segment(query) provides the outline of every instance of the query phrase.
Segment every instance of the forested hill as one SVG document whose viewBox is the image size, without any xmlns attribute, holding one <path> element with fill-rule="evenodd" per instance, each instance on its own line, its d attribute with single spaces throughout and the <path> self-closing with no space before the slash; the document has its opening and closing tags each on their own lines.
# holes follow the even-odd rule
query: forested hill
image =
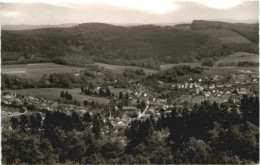
<svg viewBox="0 0 260 165">
<path fill-rule="evenodd" d="M 230 23 L 215 21 L 214 21 L 195 20 L 194 20 L 191 25 L 191 29 L 195 30 L 199 30 L 216 29 L 225 29 L 233 31 L 245 37 L 253 42 L 259 43 L 259 37 L 258 33 L 259 29 L 259 23 L 250 24 L 242 23 Z"/>
<path fill-rule="evenodd" d="M 227 30 L 223 32 L 223 28 L 211 31 L 207 30 L 196 30 L 192 28 L 188 30 L 179 29 L 172 26 L 166 26 L 164 27 L 152 25 L 145 25 L 128 27 L 99 23 L 85 23 L 68 28 L 49 28 L 29 30 L 13 31 L 2 30 L 2 54 L 6 54 L 2 58 L 3 64 L 8 63 L 25 63 L 47 61 L 51 61 L 59 63 L 79 66 L 93 61 L 112 64 L 133 65 L 148 67 L 152 68 L 160 63 L 175 63 L 192 61 L 196 59 L 212 58 L 229 54 L 232 51 L 249 51 L 258 52 L 258 45 L 253 42 L 244 42 L 238 43 L 234 42 L 222 43 L 221 37 L 230 36 L 241 36 L 240 34 Z M 5 52 L 19 52 L 25 59 L 18 61 L 13 57 L 14 61 L 6 61 L 5 56 L 13 54 Z"/>
<path fill-rule="evenodd" d="M 52 25 L 30 25 L 26 24 L 14 25 L 2 25 L 1 28 L 3 30 L 26 30 L 35 29 L 50 28 L 59 28 L 68 27 L 72 27 L 78 24 L 72 23 L 68 23 L 70 24 L 66 24 Z"/>
</svg>

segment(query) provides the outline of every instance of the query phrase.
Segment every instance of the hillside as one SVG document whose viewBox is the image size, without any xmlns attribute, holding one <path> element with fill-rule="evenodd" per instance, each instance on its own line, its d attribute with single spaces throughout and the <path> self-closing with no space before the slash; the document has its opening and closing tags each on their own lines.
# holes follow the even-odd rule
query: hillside
<svg viewBox="0 0 260 165">
<path fill-rule="evenodd" d="M 259 42 L 259 38 L 258 34 L 259 28 L 258 29 L 259 25 L 258 23 L 251 24 L 241 23 L 230 23 L 215 21 L 214 21 L 194 20 L 191 25 L 191 27 L 193 30 L 197 30 L 214 29 L 225 29 L 233 31 L 245 37 L 251 41 L 257 43 Z"/>
<path fill-rule="evenodd" d="M 69 24 L 65 24 L 53 25 L 29 25 L 25 24 L 15 25 L 1 25 L 1 29 L 4 30 L 29 30 L 34 29 L 49 28 L 57 28 L 68 27 L 72 27 L 78 24 L 72 23 Z"/>
<path fill-rule="evenodd" d="M 31 62 L 52 61 L 57 63 L 81 66 L 94 61 L 104 63 L 122 65 L 134 65 L 152 68 L 157 67 L 161 63 L 191 62 L 197 59 L 211 58 L 228 55 L 233 51 L 258 52 L 258 45 L 257 47 L 258 38 L 252 37 L 251 33 L 257 34 L 253 24 L 236 24 L 230 29 L 231 24 L 227 23 L 222 23 L 220 27 L 214 23 L 209 24 L 202 21 L 194 21 L 190 26 L 191 30 L 186 23 L 183 30 L 180 26 L 166 26 L 164 27 L 152 25 L 145 25 L 126 27 L 100 23 L 87 23 L 68 28 L 51 28 L 16 31 L 2 31 L 2 52 L 20 52 L 25 58 L 25 63 Z M 242 37 L 241 42 L 233 42 L 233 37 Z M 247 30 L 247 26 L 252 27 L 251 30 Z M 9 62 L 8 63 L 17 63 L 17 61 Z M 7 63 L 5 59 L 3 59 L 3 63 Z"/>
</svg>

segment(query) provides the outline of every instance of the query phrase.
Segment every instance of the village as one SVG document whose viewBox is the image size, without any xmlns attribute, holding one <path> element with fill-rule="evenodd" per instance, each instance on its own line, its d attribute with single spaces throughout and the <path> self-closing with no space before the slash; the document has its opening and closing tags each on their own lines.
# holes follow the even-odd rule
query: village
<svg viewBox="0 0 260 165">
<path fill-rule="evenodd" d="M 150 88 L 146 87 L 139 83 L 128 81 L 130 88 L 126 90 L 129 95 L 129 104 L 122 106 L 118 97 L 112 97 L 110 103 L 101 107 L 96 107 L 93 109 L 99 109 L 103 118 L 103 122 L 110 126 L 103 127 L 102 134 L 107 133 L 116 132 L 121 128 L 125 128 L 132 120 L 137 119 L 142 120 L 152 116 L 155 121 L 162 115 L 169 115 L 173 108 L 179 109 L 183 109 L 184 107 L 181 103 L 172 105 L 167 99 L 159 98 Z M 244 94 L 255 95 L 250 88 L 250 85 L 254 84 L 258 84 L 259 76 L 254 74 L 242 74 L 236 75 L 232 74 L 229 78 L 229 81 L 225 83 L 218 81 L 224 77 L 218 75 L 214 75 L 210 77 L 206 76 L 196 79 L 190 78 L 188 82 L 182 83 L 164 83 L 160 81 L 158 82 L 160 87 L 166 87 L 167 91 L 176 90 L 185 90 L 189 92 L 188 96 L 184 95 L 181 97 L 193 98 L 198 97 L 202 97 L 206 100 L 213 98 L 218 98 L 222 99 L 222 102 L 226 102 L 231 99 L 235 103 L 239 104 L 239 101 Z M 43 115 L 43 111 L 54 111 L 58 110 L 70 115 L 73 111 L 78 113 L 82 117 L 87 111 L 90 115 L 94 115 L 90 106 L 83 105 L 65 104 L 58 101 L 41 98 L 37 98 L 29 95 L 24 96 L 18 95 L 13 92 L 4 92 L 2 95 L 2 106 L 7 107 L 13 107 L 17 108 L 17 112 L 2 111 L 2 117 L 9 118 L 9 119 L 14 116 L 18 116 L 24 114 L 29 114 L 39 112 Z M 2 129 L 11 129 L 11 127 L 2 125 Z M 108 112 L 101 109 L 108 109 Z M 141 101 L 143 105 L 140 107 Z M 97 87 L 97 90 L 101 87 Z M 107 106 L 109 108 L 103 108 Z"/>
</svg>

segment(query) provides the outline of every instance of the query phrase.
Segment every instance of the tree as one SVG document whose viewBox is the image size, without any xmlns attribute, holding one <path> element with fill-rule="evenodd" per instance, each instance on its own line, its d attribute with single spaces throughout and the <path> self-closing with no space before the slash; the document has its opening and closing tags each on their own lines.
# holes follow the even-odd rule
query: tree
<svg viewBox="0 0 260 165">
<path fill-rule="evenodd" d="M 65 96 L 65 94 L 63 90 L 60 95 L 61 98 L 64 98 Z"/>
<path fill-rule="evenodd" d="M 146 105 L 145 101 L 143 100 L 142 99 L 141 104 L 142 109 L 145 109 Z"/>
<path fill-rule="evenodd" d="M 181 164 L 185 163 L 192 164 L 196 163 L 197 164 L 206 164 L 211 163 L 211 150 L 210 146 L 203 141 L 204 140 L 199 140 L 193 137 L 191 137 L 188 141 L 183 143 L 175 152 L 174 155 L 175 155 L 174 160 L 175 163 L 179 163 Z"/>
<path fill-rule="evenodd" d="M 246 121 L 249 121 L 253 123 L 258 126 L 259 126 L 259 118 L 258 120 L 259 114 L 259 98 L 257 97 L 249 97 L 246 95 L 245 94 L 241 100 L 241 104 L 240 109 L 241 110 L 243 115 L 243 119 Z"/>
<path fill-rule="evenodd" d="M 95 115 L 93 119 L 93 126 L 92 131 L 95 135 L 95 138 L 98 139 L 102 136 L 99 135 L 101 134 L 100 130 L 101 132 L 102 123 L 102 119 L 100 115 L 98 114 L 99 115 Z"/>
<path fill-rule="evenodd" d="M 102 97 L 105 95 L 102 93 L 104 93 L 102 88 L 99 88 L 99 96 Z"/>
<path fill-rule="evenodd" d="M 67 100 L 72 100 L 73 98 L 71 94 L 68 94 Z"/>
<path fill-rule="evenodd" d="M 94 90 L 95 88 L 95 87 L 91 81 L 89 84 L 89 88 L 90 90 Z"/>
<path fill-rule="evenodd" d="M 87 123 L 88 123 L 92 122 L 92 118 L 89 112 L 86 112 L 83 116 L 83 121 Z"/>
<path fill-rule="evenodd" d="M 81 142 L 76 143 L 78 144 L 73 145 L 72 149 L 69 151 L 68 155 L 69 159 L 73 161 L 73 162 L 77 162 L 81 164 L 83 163 L 83 158 L 85 151 L 85 147 L 84 147 L 85 145 Z"/>
<path fill-rule="evenodd" d="M 19 125 L 22 130 L 25 130 L 26 126 L 27 128 L 28 123 L 28 119 L 26 115 L 21 115 Z"/>
<path fill-rule="evenodd" d="M 85 93 L 84 92 L 85 88 L 84 90 L 84 85 L 81 85 L 81 93 Z"/>
<path fill-rule="evenodd" d="M 33 113 L 31 116 L 30 114 L 30 126 L 34 131 L 37 126 L 37 122 L 35 117 Z"/>
<path fill-rule="evenodd" d="M 120 90 L 119 95 L 119 99 L 122 99 L 123 98 L 123 94 Z"/>
<path fill-rule="evenodd" d="M 68 100 L 69 93 L 66 91 L 65 94 L 65 99 Z"/>
<path fill-rule="evenodd" d="M 245 122 L 237 125 L 232 126 L 228 132 L 227 131 L 227 136 L 226 138 L 228 139 L 227 143 L 229 147 L 228 149 L 229 149 L 234 153 L 241 157 L 242 158 L 249 160 L 251 159 L 255 162 L 257 162 L 259 159 L 259 128 L 255 125 L 249 122 Z M 243 130 L 243 132 L 240 131 Z"/>
<path fill-rule="evenodd" d="M 85 101 L 83 102 L 86 107 L 88 105 L 88 101 L 87 100 L 83 100 Z"/>
<path fill-rule="evenodd" d="M 106 159 L 115 159 L 119 157 L 120 157 L 120 156 L 123 152 L 123 146 L 120 146 L 120 144 L 115 142 L 115 143 L 108 142 L 104 144 L 101 148 L 100 152 L 102 156 Z"/>
<path fill-rule="evenodd" d="M 109 88 L 110 87 L 106 87 L 106 93 L 105 91 L 106 95 L 107 96 L 111 96 L 111 92 Z"/>
<path fill-rule="evenodd" d="M 11 118 L 12 125 L 12 129 L 15 130 L 17 129 L 19 125 L 19 121 L 18 118 L 14 117 Z"/>
<path fill-rule="evenodd" d="M 128 153 L 136 154 L 136 152 L 135 150 L 138 145 L 142 143 L 146 145 L 150 145 L 151 140 L 154 130 L 154 128 L 150 119 L 147 119 L 143 122 L 139 120 L 135 120 L 131 121 L 130 126 L 130 127 L 125 130 L 125 134 L 127 142 L 126 151 Z"/>
<path fill-rule="evenodd" d="M 79 130 L 83 130 L 83 126 L 79 116 L 78 113 L 77 113 L 73 111 L 72 113 L 72 117 L 74 128 L 75 128 Z"/>
<path fill-rule="evenodd" d="M 125 95 L 125 99 L 128 100 L 129 98 L 129 96 L 128 91 Z"/>
<path fill-rule="evenodd" d="M 36 121 L 36 125 L 35 123 L 36 128 L 39 128 L 37 129 L 41 128 L 42 120 L 42 118 L 40 114 L 38 113 L 36 113 L 36 119 L 35 117 Z"/>
</svg>

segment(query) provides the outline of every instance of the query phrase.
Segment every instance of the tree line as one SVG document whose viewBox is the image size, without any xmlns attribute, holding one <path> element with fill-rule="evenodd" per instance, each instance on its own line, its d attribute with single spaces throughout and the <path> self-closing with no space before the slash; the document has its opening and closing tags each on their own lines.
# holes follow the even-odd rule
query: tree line
<svg viewBox="0 0 260 165">
<path fill-rule="evenodd" d="M 204 101 L 200 104 L 195 104 L 191 109 L 187 108 L 173 108 L 170 114 L 165 114 L 161 110 L 161 117 L 155 120 L 153 116 L 143 120 L 133 120 L 118 138 L 122 137 L 126 137 L 126 147 L 118 139 L 114 141 L 109 140 L 106 135 L 101 133 L 105 126 L 112 127 L 109 122 L 104 123 L 101 115 L 97 114 L 93 116 L 86 112 L 81 118 L 75 111 L 71 115 L 58 111 L 51 112 L 46 110 L 43 118 L 41 114 L 36 113 L 29 116 L 23 115 L 18 118 L 13 117 L 11 120 L 12 130 L 3 130 L 2 135 L 2 143 L 3 163 L 9 164 L 16 163 L 30 163 L 34 164 L 45 163 L 49 164 L 56 163 L 104 164 L 108 163 L 115 164 L 130 163 L 147 164 L 151 163 L 160 164 L 172 164 L 176 163 L 185 164 L 197 163 L 216 164 L 214 163 L 229 164 L 246 164 L 259 162 L 259 123 L 258 119 L 259 111 L 259 98 L 245 95 L 241 100 L 240 107 L 231 102 L 219 104 L 215 102 Z"/>
</svg>

